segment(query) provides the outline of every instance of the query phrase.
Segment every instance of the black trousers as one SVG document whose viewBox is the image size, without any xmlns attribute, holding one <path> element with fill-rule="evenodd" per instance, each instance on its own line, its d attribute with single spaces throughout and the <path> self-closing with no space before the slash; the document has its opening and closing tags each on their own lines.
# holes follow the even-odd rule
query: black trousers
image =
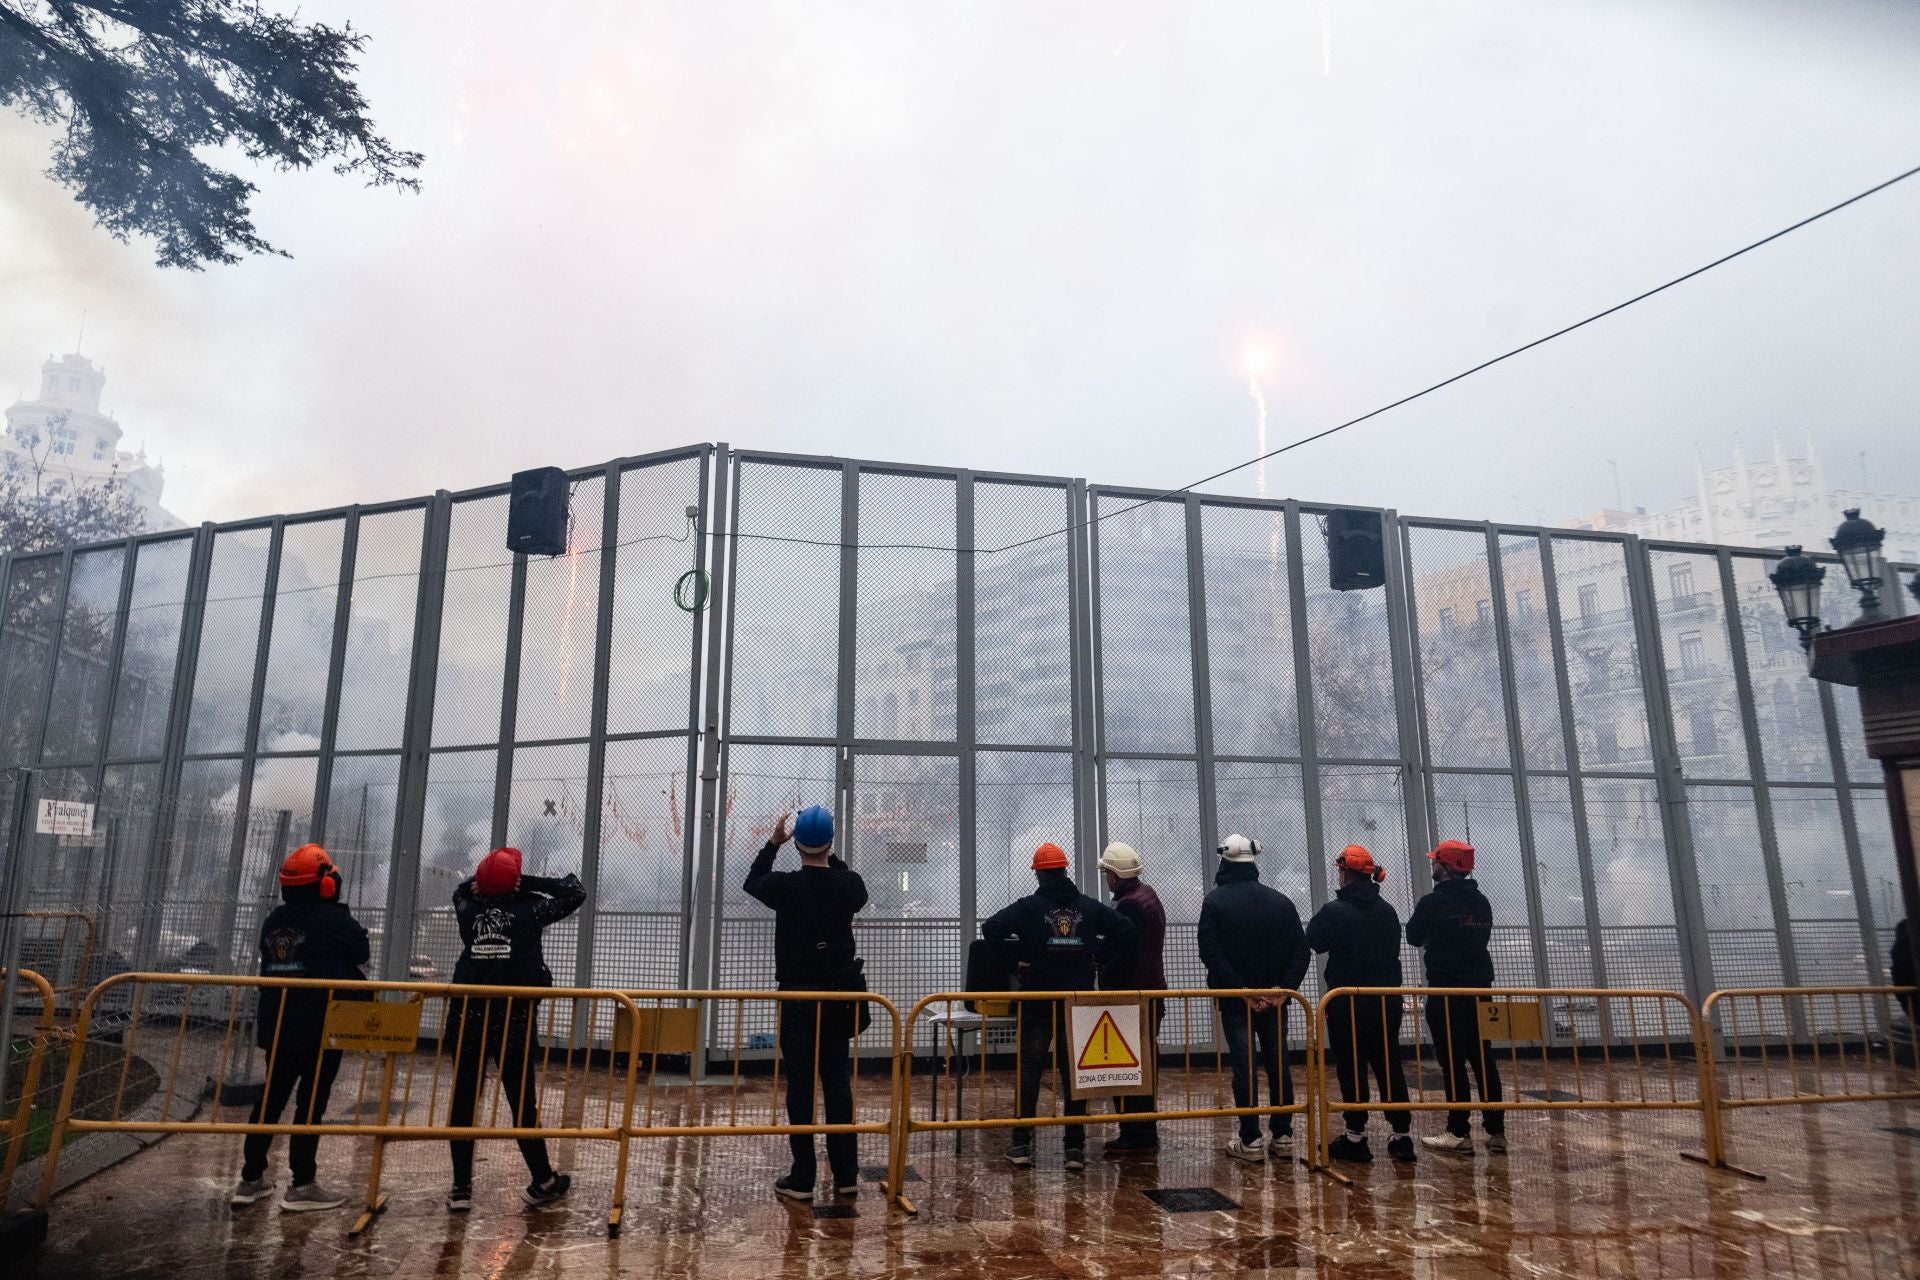
<svg viewBox="0 0 1920 1280">
<path fill-rule="evenodd" d="M 1157 1031 L 1164 1015 L 1165 1003 L 1164 999 L 1154 999 L 1146 1007 L 1143 1052 L 1156 1055 L 1158 1051 Z M 1149 1112 L 1156 1109 L 1157 1099 L 1153 1094 L 1121 1096 L 1116 1101 L 1118 1114 L 1129 1114 Z M 1123 1121 L 1119 1126 L 1120 1137 L 1158 1141 L 1158 1129 L 1156 1121 Z M 1149 1081 L 1157 1080 L 1157 1071 L 1149 1074 Z M 1157 1062 L 1150 1065 L 1157 1067 Z"/>
<path fill-rule="evenodd" d="M 787 1078 L 786 1099 L 788 1121 L 794 1124 L 848 1124 L 854 1121 L 851 1050 L 855 1005 L 849 1002 L 783 1001 L 779 1021 L 782 1065 Z M 856 1186 L 859 1178 L 857 1135 L 847 1133 L 825 1135 L 829 1167 L 836 1187 Z M 791 1161 L 790 1180 L 799 1188 L 812 1189 L 817 1177 L 816 1138 L 811 1134 L 790 1134 Z M 815 1108 L 816 1078 L 824 1108 L 824 1119 Z"/>
<path fill-rule="evenodd" d="M 1368 1072 L 1377 1081 L 1383 1102 L 1404 1104 L 1409 1098 L 1399 1039 L 1402 1016 L 1402 1000 L 1400 996 L 1340 997 L 1328 1006 L 1327 1053 L 1333 1060 L 1344 1101 L 1361 1104 L 1369 1101 Z M 1384 1113 L 1394 1134 L 1410 1133 L 1411 1112 L 1391 1109 Z M 1351 1135 L 1365 1132 L 1367 1112 L 1351 1111 L 1345 1113 L 1345 1127 Z"/>
<path fill-rule="evenodd" d="M 252 1124 L 277 1123 L 290 1097 L 294 1102 L 293 1124 L 322 1123 L 343 1054 L 336 1050 L 322 1051 L 318 1045 L 282 1042 L 270 1055 L 268 1076 L 253 1112 Z M 318 1134 L 296 1134 L 289 1137 L 289 1164 L 292 1183 L 298 1186 L 313 1182 L 317 1174 Z M 243 1144 L 243 1179 L 254 1180 L 265 1176 L 273 1134 L 247 1134 Z"/>
<path fill-rule="evenodd" d="M 473 1124 L 477 1095 L 487 1061 L 497 1062 L 515 1127 L 532 1128 L 539 1126 L 536 1057 L 540 1048 L 534 1028 L 538 1001 L 499 997 L 464 999 L 455 1025 L 448 1028 L 457 1045 L 448 1125 L 459 1128 Z M 523 1137 L 516 1144 L 534 1182 L 545 1182 L 553 1173 L 544 1139 Z M 474 1154 L 473 1140 L 453 1140 L 449 1142 L 455 1186 L 471 1186 Z"/>
<path fill-rule="evenodd" d="M 1247 1001 L 1240 997 L 1221 997 L 1217 1001 L 1230 1071 L 1235 1107 L 1255 1106 L 1252 1050 L 1257 1040 L 1260 1068 L 1265 1072 L 1268 1086 L 1268 1106 L 1292 1106 L 1295 1094 L 1286 1061 L 1286 1008 L 1283 1004 L 1250 1014 Z M 1238 1117 L 1240 1141 L 1250 1143 L 1260 1137 L 1260 1115 L 1245 1115 Z M 1292 1132 L 1292 1116 L 1277 1113 L 1268 1118 L 1272 1134 L 1285 1135 Z"/>
<path fill-rule="evenodd" d="M 1050 1061 L 1055 1067 L 1058 1090 L 1064 1101 L 1064 1114 L 1074 1117 L 1088 1114 L 1088 1101 L 1072 1097 L 1071 1085 L 1070 1040 L 1063 1001 L 1017 1001 L 1014 1005 L 1019 1022 L 1019 1088 L 1016 1118 L 1037 1117 L 1041 1079 Z M 1061 1126 L 1064 1149 L 1083 1149 L 1086 1140 L 1082 1125 Z M 1033 1134 L 1023 1129 L 1012 1138 L 1015 1145 L 1031 1145 Z"/>
<path fill-rule="evenodd" d="M 1446 1098 L 1452 1104 L 1470 1101 L 1467 1075 L 1471 1069 L 1483 1102 L 1500 1102 L 1503 1096 L 1496 1054 L 1491 1045 L 1480 1037 L 1477 996 L 1428 996 L 1425 1001 L 1425 1017 L 1441 1067 Z M 1464 1137 L 1470 1133 L 1471 1109 L 1463 1106 L 1448 1112 L 1446 1126 L 1449 1133 Z M 1483 1129 L 1492 1136 L 1504 1133 L 1504 1110 L 1486 1110 L 1482 1112 Z"/>
</svg>

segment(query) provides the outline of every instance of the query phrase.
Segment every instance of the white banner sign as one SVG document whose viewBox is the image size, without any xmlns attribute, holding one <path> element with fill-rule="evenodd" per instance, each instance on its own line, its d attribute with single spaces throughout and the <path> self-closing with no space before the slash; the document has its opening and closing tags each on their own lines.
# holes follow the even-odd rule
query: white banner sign
<svg viewBox="0 0 1920 1280">
<path fill-rule="evenodd" d="M 95 806 L 90 803 L 49 799 L 41 799 L 39 805 L 36 830 L 38 834 L 61 836 L 92 836 Z"/>
</svg>

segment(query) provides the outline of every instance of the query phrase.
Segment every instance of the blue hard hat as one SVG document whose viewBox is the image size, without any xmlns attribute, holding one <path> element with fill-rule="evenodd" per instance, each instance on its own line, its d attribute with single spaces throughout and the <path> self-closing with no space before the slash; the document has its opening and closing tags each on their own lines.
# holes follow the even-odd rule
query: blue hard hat
<svg viewBox="0 0 1920 1280">
<path fill-rule="evenodd" d="M 804 850 L 817 851 L 832 845 L 834 838 L 834 823 L 832 813 L 825 806 L 813 805 L 802 809 L 796 817 L 792 834 L 796 846 Z"/>
</svg>

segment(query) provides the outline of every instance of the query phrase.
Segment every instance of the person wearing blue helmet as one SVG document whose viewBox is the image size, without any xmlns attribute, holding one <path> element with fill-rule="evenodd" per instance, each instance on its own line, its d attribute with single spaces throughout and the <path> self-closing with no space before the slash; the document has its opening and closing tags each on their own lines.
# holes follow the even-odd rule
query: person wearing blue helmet
<svg viewBox="0 0 1920 1280">
<path fill-rule="evenodd" d="M 862 878 L 833 854 L 834 824 L 830 810 L 814 805 L 782 818 L 750 868 L 743 891 L 775 911 L 775 975 L 778 989 L 792 991 L 865 991 L 862 961 L 857 957 L 851 921 L 869 899 Z M 780 1006 L 781 1065 L 787 1079 L 787 1111 L 790 1124 L 817 1124 L 814 1102 L 817 1077 L 827 1125 L 853 1123 L 851 1043 L 858 1029 L 858 1004 L 850 1001 L 783 1001 Z M 812 1134 L 792 1134 L 790 1172 L 776 1181 L 775 1192 L 786 1199 L 812 1201 L 817 1174 L 815 1139 Z M 840 1132 L 825 1138 L 835 1194 L 845 1199 L 858 1194 L 857 1136 Z M 797 871 L 774 872 L 775 855 L 791 837 L 802 864 Z"/>
</svg>

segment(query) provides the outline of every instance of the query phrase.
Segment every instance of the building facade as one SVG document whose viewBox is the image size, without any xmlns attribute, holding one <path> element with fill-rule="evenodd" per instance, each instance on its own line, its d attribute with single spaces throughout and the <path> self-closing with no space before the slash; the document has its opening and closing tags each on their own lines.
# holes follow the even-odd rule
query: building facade
<svg viewBox="0 0 1920 1280">
<path fill-rule="evenodd" d="M 107 375 L 88 358 L 75 352 L 44 361 L 37 396 L 19 399 L 5 410 L 5 432 L 0 438 L 0 467 L 11 473 L 39 473 L 43 491 L 50 494 L 114 481 L 128 486 L 145 516 L 147 531 L 167 531 L 183 527 L 181 521 L 161 505 L 165 477 L 162 465 L 148 461 L 143 447 L 130 451 L 122 447 L 124 428 L 100 406 Z"/>
</svg>

